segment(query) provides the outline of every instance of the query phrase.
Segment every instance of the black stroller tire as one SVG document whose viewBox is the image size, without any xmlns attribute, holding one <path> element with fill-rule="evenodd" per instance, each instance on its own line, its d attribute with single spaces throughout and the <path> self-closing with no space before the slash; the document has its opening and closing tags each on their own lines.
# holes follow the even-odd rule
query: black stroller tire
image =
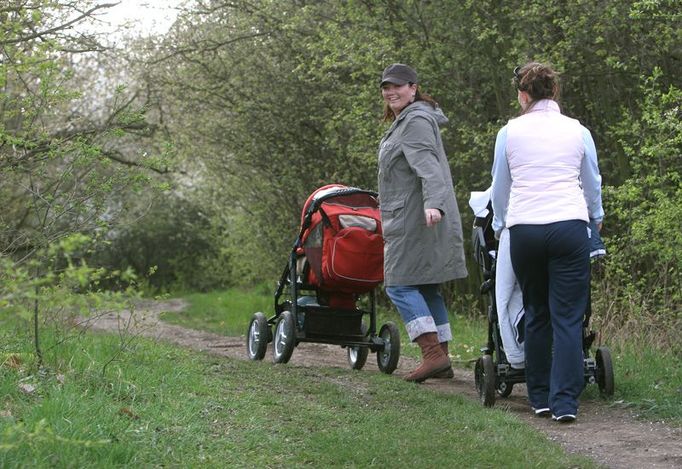
<svg viewBox="0 0 682 469">
<path fill-rule="evenodd" d="M 296 337 L 294 320 L 293 315 L 290 311 L 283 311 L 280 315 L 275 327 L 275 332 L 273 342 L 273 363 L 287 363 L 291 357 L 296 343 Z"/>
<path fill-rule="evenodd" d="M 256 312 L 253 316 L 248 328 L 247 337 L 247 355 L 250 360 L 262 360 L 264 357 L 267 349 L 267 345 L 270 340 L 270 331 L 267 319 L 262 312 Z"/>
<path fill-rule="evenodd" d="M 347 348 L 348 361 L 351 368 L 355 370 L 361 370 L 366 363 L 369 353 L 369 346 L 352 346 Z M 367 326 L 362 322 L 361 329 L 363 336 L 367 336 Z"/>
<path fill-rule="evenodd" d="M 386 374 L 391 374 L 397 367 L 400 354 L 400 335 L 399 330 L 395 323 L 389 322 L 381 326 L 378 336 L 383 342 L 383 348 L 377 351 L 377 363 L 380 371 Z"/>
<path fill-rule="evenodd" d="M 612 397 L 614 393 L 614 375 L 612 361 L 610 352 L 607 347 L 599 347 L 596 351 L 595 355 L 596 367 L 597 383 L 601 394 L 606 397 Z"/>
<path fill-rule="evenodd" d="M 482 404 L 486 407 L 491 407 L 495 405 L 496 392 L 495 379 L 496 381 L 494 363 L 491 355 L 486 354 L 482 356 L 476 361 L 475 370 L 475 384 Z"/>
</svg>

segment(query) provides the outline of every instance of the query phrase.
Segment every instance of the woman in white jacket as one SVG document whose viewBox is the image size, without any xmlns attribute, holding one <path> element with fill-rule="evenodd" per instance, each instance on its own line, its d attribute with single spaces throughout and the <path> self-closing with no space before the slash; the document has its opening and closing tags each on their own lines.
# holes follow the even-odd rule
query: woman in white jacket
<svg viewBox="0 0 682 469">
<path fill-rule="evenodd" d="M 532 62 L 514 70 L 514 81 L 522 111 L 520 116 L 511 120 L 498 132 L 493 167 L 492 201 L 494 214 L 493 227 L 498 234 L 505 228 L 509 229 L 511 259 L 514 271 L 522 288 L 525 313 L 525 339 L 526 379 L 529 401 L 536 415 L 547 416 L 551 413 L 558 422 L 571 422 L 576 419 L 579 396 L 584 387 L 582 339 L 582 321 L 589 301 L 590 265 L 588 224 L 592 219 L 600 229 L 603 213 L 601 198 L 601 182 L 594 143 L 589 131 L 577 121 L 561 114 L 557 101 L 559 93 L 558 75 L 548 65 Z"/>
</svg>

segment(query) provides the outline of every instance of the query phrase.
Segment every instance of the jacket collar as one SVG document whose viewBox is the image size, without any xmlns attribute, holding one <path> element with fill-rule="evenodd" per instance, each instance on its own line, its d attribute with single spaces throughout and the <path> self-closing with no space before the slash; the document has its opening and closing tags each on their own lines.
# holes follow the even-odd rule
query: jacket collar
<svg viewBox="0 0 682 469">
<path fill-rule="evenodd" d="M 550 99 L 543 99 L 534 103 L 530 109 L 526 112 L 549 111 L 560 112 L 559 104 L 555 101 Z"/>
</svg>

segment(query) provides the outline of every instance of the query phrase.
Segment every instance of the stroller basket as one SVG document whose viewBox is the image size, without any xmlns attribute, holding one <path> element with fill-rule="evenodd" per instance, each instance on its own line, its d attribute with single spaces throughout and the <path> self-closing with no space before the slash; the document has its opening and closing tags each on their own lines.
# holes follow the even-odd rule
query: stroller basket
<svg viewBox="0 0 682 469">
<path fill-rule="evenodd" d="M 321 306 L 307 306 L 305 313 L 304 328 L 306 337 L 311 338 L 326 338 L 331 339 L 340 335 L 346 338 L 358 340 L 362 340 L 365 334 L 362 329 L 362 312 L 355 310 L 341 310 L 337 309 L 331 310 L 329 308 Z"/>
</svg>

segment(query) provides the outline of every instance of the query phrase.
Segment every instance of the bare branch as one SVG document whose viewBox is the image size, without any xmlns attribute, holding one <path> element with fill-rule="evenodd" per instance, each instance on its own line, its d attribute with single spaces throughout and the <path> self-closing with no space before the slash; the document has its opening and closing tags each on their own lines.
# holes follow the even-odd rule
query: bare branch
<svg viewBox="0 0 682 469">
<path fill-rule="evenodd" d="M 41 38 L 47 35 L 52 34 L 67 28 L 72 25 L 77 23 L 85 18 L 89 17 L 94 12 L 101 9 L 114 7 L 121 2 L 116 3 L 112 3 L 97 5 L 84 12 L 79 16 L 65 23 L 43 31 L 37 31 L 31 34 L 13 39 L 9 39 L 0 41 L 0 45 L 15 44 L 28 41 L 34 39 Z"/>
<path fill-rule="evenodd" d="M 134 161 L 126 160 L 120 152 L 113 150 L 107 150 L 102 152 L 103 156 L 107 157 L 107 158 L 120 164 L 131 167 L 137 167 L 146 169 L 150 170 L 159 174 L 167 174 L 172 171 L 168 168 L 158 168 L 154 167 Z"/>
</svg>

